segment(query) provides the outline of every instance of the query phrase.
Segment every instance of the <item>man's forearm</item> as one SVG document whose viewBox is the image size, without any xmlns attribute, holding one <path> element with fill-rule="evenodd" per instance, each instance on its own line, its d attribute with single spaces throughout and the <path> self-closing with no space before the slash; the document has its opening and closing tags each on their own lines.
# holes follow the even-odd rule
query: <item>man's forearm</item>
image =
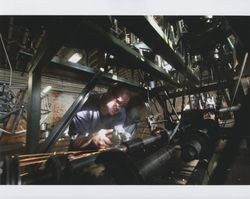
<svg viewBox="0 0 250 199">
<path fill-rule="evenodd" d="M 111 146 L 112 143 L 110 139 L 110 135 L 113 131 L 113 129 L 102 129 L 97 132 L 92 134 L 89 136 L 78 136 L 74 141 L 73 139 L 72 145 L 73 149 L 80 149 L 89 148 L 94 149 L 105 148 Z"/>
</svg>

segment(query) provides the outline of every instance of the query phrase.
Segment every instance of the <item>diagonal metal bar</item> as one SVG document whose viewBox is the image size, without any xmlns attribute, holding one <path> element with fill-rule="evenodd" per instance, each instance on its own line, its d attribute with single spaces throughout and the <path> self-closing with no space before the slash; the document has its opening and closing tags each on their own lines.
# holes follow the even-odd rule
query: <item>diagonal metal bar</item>
<svg viewBox="0 0 250 199">
<path fill-rule="evenodd" d="M 246 64 L 248 56 L 248 53 L 246 53 L 244 59 L 241 69 L 238 81 L 237 80 L 236 88 L 235 88 L 231 102 L 231 107 L 234 103 L 234 101 L 236 97 L 239 87 L 239 86 L 241 82 L 242 77 Z"/>
<path fill-rule="evenodd" d="M 60 137 L 64 132 L 74 116 L 81 108 L 88 98 L 89 94 L 88 96 L 89 93 L 95 86 L 103 73 L 100 71 L 98 72 L 97 72 L 91 80 L 85 87 L 82 91 L 81 93 L 68 110 L 64 115 L 57 125 L 54 127 L 49 136 L 42 145 L 40 145 L 37 151 L 35 152 L 40 153 L 48 152 Z"/>
<path fill-rule="evenodd" d="M 120 17 L 116 17 L 120 22 L 141 39 L 153 50 L 157 53 L 177 70 L 185 76 L 186 76 L 189 81 L 189 82 L 193 84 L 198 83 L 199 79 L 193 73 L 190 68 L 186 67 L 184 62 L 182 60 L 174 51 L 169 45 L 166 39 L 167 37 L 165 34 L 153 18 L 154 17 L 148 16 L 140 16 L 130 17 L 118 16 Z"/>
</svg>

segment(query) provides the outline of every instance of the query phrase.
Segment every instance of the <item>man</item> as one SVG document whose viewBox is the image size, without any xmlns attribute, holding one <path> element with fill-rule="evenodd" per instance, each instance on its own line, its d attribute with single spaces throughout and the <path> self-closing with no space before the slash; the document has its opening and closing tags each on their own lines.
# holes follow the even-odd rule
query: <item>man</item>
<svg viewBox="0 0 250 199">
<path fill-rule="evenodd" d="M 108 147 L 112 145 L 111 136 L 113 131 L 116 130 L 120 132 L 125 132 L 129 131 L 130 134 L 133 135 L 135 130 L 135 125 L 131 126 L 128 128 L 124 127 L 125 122 L 126 118 L 126 112 L 125 107 L 128 103 L 130 99 L 130 94 L 128 89 L 117 84 L 110 87 L 106 93 L 102 94 L 91 94 L 89 98 L 83 107 L 81 111 L 76 114 L 72 121 L 69 129 L 69 133 L 71 137 L 71 148 L 74 149 L 92 148 L 99 149 Z"/>
</svg>

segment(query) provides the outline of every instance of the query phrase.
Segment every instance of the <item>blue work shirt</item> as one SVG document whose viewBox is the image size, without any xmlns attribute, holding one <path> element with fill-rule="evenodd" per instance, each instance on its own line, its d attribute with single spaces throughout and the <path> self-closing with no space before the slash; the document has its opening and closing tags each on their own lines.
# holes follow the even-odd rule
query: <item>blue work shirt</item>
<svg viewBox="0 0 250 199">
<path fill-rule="evenodd" d="M 133 135 L 135 131 L 135 125 L 131 126 L 124 127 L 124 126 L 126 119 L 126 112 L 125 108 L 122 108 L 120 112 L 115 115 L 111 116 L 109 115 L 105 116 L 101 114 L 100 109 L 100 102 L 102 95 L 103 94 L 90 94 L 89 98 L 88 99 L 82 108 L 82 110 L 76 114 L 72 120 L 69 130 L 69 136 L 70 134 L 72 140 L 76 139 L 79 136 L 88 136 L 99 131 L 101 129 L 112 129 L 120 131 L 124 131 L 129 133 Z"/>
</svg>

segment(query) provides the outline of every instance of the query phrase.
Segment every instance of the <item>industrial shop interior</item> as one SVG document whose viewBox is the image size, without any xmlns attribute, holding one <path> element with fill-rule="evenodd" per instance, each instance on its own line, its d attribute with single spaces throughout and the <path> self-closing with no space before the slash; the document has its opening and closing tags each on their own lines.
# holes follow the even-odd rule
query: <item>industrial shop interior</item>
<svg viewBox="0 0 250 199">
<path fill-rule="evenodd" d="M 158 15 L 136 16 L 104 15 L 100 16 L 0 16 L 0 185 L 250 185 L 250 124 L 249 120 L 250 108 L 250 60 L 248 55 L 250 47 L 250 16 L 208 16 Z"/>
</svg>

